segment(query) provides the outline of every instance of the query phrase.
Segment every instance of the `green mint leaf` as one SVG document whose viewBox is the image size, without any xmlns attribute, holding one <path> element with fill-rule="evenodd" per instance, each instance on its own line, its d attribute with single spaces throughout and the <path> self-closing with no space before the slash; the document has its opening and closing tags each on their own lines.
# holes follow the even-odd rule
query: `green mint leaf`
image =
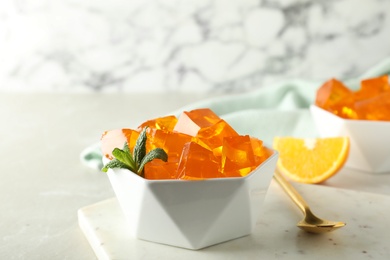
<svg viewBox="0 0 390 260">
<path fill-rule="evenodd" d="M 105 165 L 102 169 L 103 172 L 107 172 L 109 168 L 118 168 L 129 169 L 127 165 L 123 163 L 116 159 L 114 159 L 112 160 Z"/>
<path fill-rule="evenodd" d="M 114 155 L 116 159 L 128 166 L 128 168 L 134 171 L 136 170 L 136 166 L 131 154 L 130 153 L 125 151 L 118 148 L 116 148 L 112 151 L 113 157 Z"/>
<path fill-rule="evenodd" d="M 166 152 L 162 149 L 160 148 L 156 148 L 144 156 L 139 166 L 138 171 L 138 175 L 139 173 L 142 177 L 143 175 L 144 166 L 149 162 L 150 162 L 155 159 L 160 159 L 166 162 L 168 160 L 168 156 Z"/>
<path fill-rule="evenodd" d="M 127 169 L 143 177 L 144 177 L 144 169 L 145 165 L 155 159 L 160 159 L 166 162 L 168 160 L 168 156 L 166 152 L 161 148 L 157 148 L 153 150 L 146 154 L 146 143 L 147 139 L 146 132 L 147 126 L 141 132 L 137 140 L 134 148 L 133 155 L 130 150 L 127 141 L 124 145 L 123 149 L 115 148 L 112 152 L 112 154 L 115 158 L 105 165 L 102 169 L 103 172 L 107 172 L 109 168 L 120 168 Z"/>
<path fill-rule="evenodd" d="M 127 142 L 126 143 L 125 141 L 124 146 L 122 150 L 125 152 L 130 154 L 132 158 L 132 155 Z"/>
<path fill-rule="evenodd" d="M 134 153 L 134 159 L 136 166 L 137 169 L 139 169 L 139 167 L 143 158 L 145 157 L 146 153 L 146 139 L 147 141 L 146 131 L 147 127 L 145 127 L 141 132 L 137 140 L 135 145 L 133 155 Z"/>
</svg>

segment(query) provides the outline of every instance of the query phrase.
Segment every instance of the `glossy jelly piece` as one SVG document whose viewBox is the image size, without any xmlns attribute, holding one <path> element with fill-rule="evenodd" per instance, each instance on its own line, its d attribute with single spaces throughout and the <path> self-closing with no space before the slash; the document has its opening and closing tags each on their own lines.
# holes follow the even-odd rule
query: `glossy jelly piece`
<svg viewBox="0 0 390 260">
<path fill-rule="evenodd" d="M 220 119 L 214 112 L 209 109 L 205 108 L 203 109 L 198 109 L 187 112 L 186 111 L 181 114 L 173 130 L 174 131 L 186 134 L 193 136 L 196 136 L 199 130 L 202 128 L 211 126 L 218 122 Z"/>
<path fill-rule="evenodd" d="M 164 179 L 172 179 L 176 178 L 176 174 L 178 163 L 176 162 L 165 162 L 161 160 L 157 159 L 154 160 L 146 164 L 144 170 L 146 180 L 147 179 L 155 180 Z"/>
<path fill-rule="evenodd" d="M 364 80 L 361 81 L 361 88 L 356 93 L 357 100 L 360 100 L 369 99 L 376 96 L 380 95 L 382 93 L 390 90 L 389 80 L 387 75 L 383 76 Z"/>
<path fill-rule="evenodd" d="M 178 120 L 175 116 L 171 115 L 169 116 L 161 117 L 151 120 L 149 120 L 141 124 L 138 128 L 138 129 L 140 132 L 143 128 L 148 127 L 155 129 L 166 131 L 173 131 L 174 127 L 176 124 Z"/>
<path fill-rule="evenodd" d="M 147 132 L 146 151 L 149 152 L 156 148 L 163 148 L 168 155 L 168 163 L 157 159 L 145 164 L 145 179 L 167 179 L 176 178 L 190 180 L 201 180 L 209 178 L 234 177 L 240 177 L 248 174 L 272 154 L 264 148 L 261 140 L 247 136 L 241 136 L 226 122 L 209 109 L 197 109 L 189 112 L 184 112 L 178 120 L 173 116 L 162 117 L 147 121 L 139 126 L 138 131 L 130 129 L 123 129 L 104 132 L 102 137 L 103 149 L 106 157 L 112 159 L 112 150 L 117 147 L 122 149 L 127 141 L 132 153 L 141 129 L 148 127 Z M 224 168 L 225 172 L 220 171 Z"/>
<path fill-rule="evenodd" d="M 181 179 L 190 179 L 195 180 L 211 178 L 216 178 L 221 177 L 219 170 L 219 165 L 215 157 L 211 151 L 205 148 L 194 142 L 191 142 L 184 145 L 182 156 L 178 165 L 177 174 L 176 178 Z"/>
<path fill-rule="evenodd" d="M 316 99 L 316 105 L 333 113 L 343 118 L 350 119 L 377 120 L 387 121 L 390 120 L 389 113 L 387 112 L 389 109 L 388 103 L 389 97 L 390 87 L 388 75 L 384 75 L 379 77 L 362 80 L 360 89 L 354 92 L 349 89 L 349 93 L 345 88 L 347 88 L 340 82 L 334 79 L 328 81 L 318 89 Z"/>
<path fill-rule="evenodd" d="M 318 90 L 315 102 L 316 104 L 317 105 L 325 109 L 327 109 L 331 107 L 344 99 L 348 96 L 352 95 L 353 92 L 346 87 L 343 83 L 335 79 L 331 79 L 323 84 Z"/>
<path fill-rule="evenodd" d="M 122 132 L 125 136 L 129 147 L 132 152 L 134 148 L 137 140 L 140 134 L 138 131 L 131 129 L 122 129 Z"/>
<path fill-rule="evenodd" d="M 221 156 L 223 143 L 223 138 L 231 136 L 238 136 L 238 133 L 226 122 L 221 118 L 218 122 L 208 127 L 201 128 L 196 136 L 196 137 L 201 145 L 210 150 L 212 150 L 215 156 Z"/>
<path fill-rule="evenodd" d="M 331 79 L 323 84 L 318 90 L 317 92 L 315 104 L 320 107 L 333 113 L 343 118 L 353 119 L 357 117 L 355 109 L 355 96 L 353 91 L 349 89 L 341 82 L 335 79 Z"/>
<path fill-rule="evenodd" d="M 371 120 L 385 121 L 389 121 L 390 119 L 390 91 L 387 91 L 375 97 L 357 102 L 356 107 L 357 112 L 360 119 Z"/>
<path fill-rule="evenodd" d="M 157 148 L 162 148 L 168 155 L 168 161 L 173 162 L 178 162 L 182 153 L 183 148 L 185 143 L 190 142 L 194 137 L 181 133 L 173 132 L 167 132 L 162 130 L 154 129 L 148 129 L 147 144 L 147 151 Z"/>
<path fill-rule="evenodd" d="M 251 143 L 254 156 L 255 160 L 255 165 L 256 167 L 265 161 L 272 153 L 272 152 L 263 145 L 263 141 L 259 139 L 252 137 L 250 137 L 250 141 Z"/>
<path fill-rule="evenodd" d="M 221 166 L 223 174 L 228 177 L 239 177 L 247 175 L 252 169 L 256 167 L 256 160 L 254 154 L 250 137 L 247 135 L 239 136 L 225 137 L 222 150 L 222 157 Z"/>
<path fill-rule="evenodd" d="M 103 156 L 111 160 L 113 159 L 112 151 L 116 148 L 123 149 L 125 143 L 128 143 L 128 145 L 131 151 L 134 147 L 137 139 L 139 135 L 139 132 L 131 129 L 114 129 L 116 130 L 112 130 L 106 131 L 104 132 L 101 138 L 101 149 Z"/>
</svg>

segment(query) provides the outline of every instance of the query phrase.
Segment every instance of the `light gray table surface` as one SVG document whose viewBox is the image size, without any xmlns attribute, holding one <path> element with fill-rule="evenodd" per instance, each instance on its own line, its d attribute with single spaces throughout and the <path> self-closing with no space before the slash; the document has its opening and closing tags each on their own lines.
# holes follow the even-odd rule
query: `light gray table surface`
<svg viewBox="0 0 390 260">
<path fill-rule="evenodd" d="M 114 196 L 112 189 L 106 176 L 102 173 L 94 171 L 81 164 L 79 156 L 83 149 L 99 140 L 103 131 L 116 128 L 134 127 L 145 120 L 164 115 L 194 101 L 206 98 L 206 95 L 189 94 L 25 94 L 0 93 L 0 156 L 2 164 L 0 175 L 0 259 L 95 259 L 95 255 L 78 225 L 77 209 Z"/>
</svg>

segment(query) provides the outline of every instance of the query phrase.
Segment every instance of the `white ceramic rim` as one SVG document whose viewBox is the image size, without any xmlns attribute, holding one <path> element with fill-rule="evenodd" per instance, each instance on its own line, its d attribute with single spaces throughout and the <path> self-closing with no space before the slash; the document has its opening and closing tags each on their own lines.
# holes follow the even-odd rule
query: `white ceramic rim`
<svg viewBox="0 0 390 260">
<path fill-rule="evenodd" d="M 335 119 L 344 121 L 348 122 L 348 124 L 366 124 L 379 125 L 377 126 L 384 125 L 390 127 L 390 121 L 379 121 L 373 120 L 355 119 L 348 119 L 340 117 L 316 105 L 312 104 L 311 107 L 318 110 L 323 111 L 323 113 L 327 113 L 327 114 Z"/>
</svg>

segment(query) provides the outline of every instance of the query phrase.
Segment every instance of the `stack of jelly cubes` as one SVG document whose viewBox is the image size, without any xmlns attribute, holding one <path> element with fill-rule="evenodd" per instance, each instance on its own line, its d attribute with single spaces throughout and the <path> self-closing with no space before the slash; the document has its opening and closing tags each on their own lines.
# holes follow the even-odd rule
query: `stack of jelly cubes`
<svg viewBox="0 0 390 260">
<path fill-rule="evenodd" d="M 204 108 L 183 112 L 178 118 L 172 115 L 149 120 L 140 125 L 137 130 L 125 129 L 108 131 L 103 135 L 105 146 L 101 148 L 107 159 L 112 159 L 111 151 L 117 146 L 121 148 L 125 140 L 132 150 L 139 134 L 143 128 L 147 127 L 147 141 L 146 146 L 147 152 L 158 147 L 164 149 L 168 156 L 167 162 L 157 159 L 145 165 L 145 179 L 172 179 L 201 180 L 210 178 L 241 177 L 248 175 L 271 155 L 272 151 L 264 146 L 262 141 L 248 135 L 240 135 L 225 121 L 208 108 Z M 116 141 L 106 142 L 110 139 Z"/>
<path fill-rule="evenodd" d="M 346 87 L 342 82 L 335 79 L 332 79 L 326 82 L 319 88 L 317 92 L 315 104 L 320 107 L 331 112 L 340 117 L 348 119 L 370 120 L 385 121 L 390 121 L 390 86 L 388 76 L 384 75 L 379 77 L 362 80 L 360 86 L 360 90 L 354 91 Z"/>
</svg>

